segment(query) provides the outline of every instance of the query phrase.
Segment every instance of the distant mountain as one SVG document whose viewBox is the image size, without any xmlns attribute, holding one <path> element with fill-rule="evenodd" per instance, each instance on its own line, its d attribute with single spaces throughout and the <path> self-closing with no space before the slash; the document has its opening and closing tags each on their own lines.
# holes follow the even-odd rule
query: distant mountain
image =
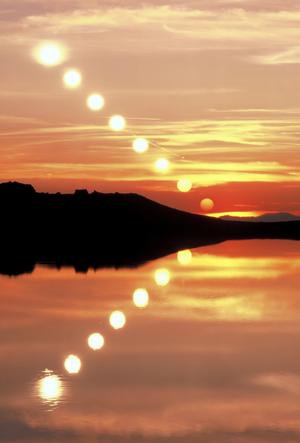
<svg viewBox="0 0 300 443">
<path fill-rule="evenodd" d="M 136 266 L 150 260 L 167 255 L 182 249 L 196 247 L 228 240 L 264 238 L 300 239 L 300 221 L 269 223 L 257 223 L 222 220 L 189 213 L 168 207 L 136 194 L 107 194 L 96 192 L 89 193 L 85 190 L 79 190 L 72 194 L 49 194 L 36 192 L 32 186 L 14 182 L 0 184 L 0 238 L 1 242 L 0 255 L 0 272 L 12 275 L 32 271 L 36 263 L 53 264 L 58 267 L 65 266 L 72 266 L 78 271 L 86 271 L 90 268 L 132 266 Z"/>
<path fill-rule="evenodd" d="M 290 213 L 266 213 L 256 217 L 240 217 L 227 215 L 220 217 L 220 219 L 229 221 L 233 221 L 262 222 L 283 222 L 296 221 L 300 221 L 300 216 L 295 215 Z"/>
</svg>

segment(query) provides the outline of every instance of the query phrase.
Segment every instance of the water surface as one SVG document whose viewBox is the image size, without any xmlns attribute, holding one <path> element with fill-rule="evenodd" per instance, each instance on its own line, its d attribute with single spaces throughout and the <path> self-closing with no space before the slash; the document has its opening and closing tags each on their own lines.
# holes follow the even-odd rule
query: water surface
<svg viewBox="0 0 300 443">
<path fill-rule="evenodd" d="M 143 442 L 188 443 L 250 443 L 300 442 L 300 243 L 289 241 L 244 241 L 226 243 L 194 249 L 191 254 L 175 255 L 149 263 L 137 269 L 105 270 L 78 275 L 71 269 L 58 270 L 40 266 L 32 273 L 13 278 L 0 276 L 1 323 L 0 338 L 1 395 L 0 400 L 0 440 L 4 442 L 30 442 L 139 443 Z M 145 288 L 149 294 L 149 304 L 143 309 L 134 306 L 132 295 L 137 288 Z M 80 371 L 72 376 L 64 369 L 64 360 L 70 354 L 78 356 L 82 364 Z M 126 315 L 126 326 L 115 331 L 109 324 L 109 315 L 117 309 Z M 94 332 L 102 333 L 106 342 L 101 350 L 93 351 L 87 345 L 87 337 Z"/>
</svg>

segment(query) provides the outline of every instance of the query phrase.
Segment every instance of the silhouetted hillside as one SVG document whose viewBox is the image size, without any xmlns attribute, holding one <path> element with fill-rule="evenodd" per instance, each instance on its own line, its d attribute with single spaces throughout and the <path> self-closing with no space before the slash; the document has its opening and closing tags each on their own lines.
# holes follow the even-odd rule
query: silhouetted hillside
<svg viewBox="0 0 300 443">
<path fill-rule="evenodd" d="M 23 272 L 31 272 L 36 263 L 51 263 L 57 266 L 71 265 L 80 271 L 85 271 L 90 267 L 95 268 L 107 266 L 135 266 L 149 260 L 163 256 L 184 248 L 189 248 L 234 239 L 267 238 L 300 239 L 300 222 L 278 223 L 251 223 L 226 221 L 188 213 L 162 205 L 136 194 L 105 194 L 96 192 L 90 193 L 84 190 L 77 191 L 73 194 L 58 194 L 37 193 L 32 186 L 18 183 L 0 183 L 1 233 L 0 272 L 13 275 Z"/>
</svg>

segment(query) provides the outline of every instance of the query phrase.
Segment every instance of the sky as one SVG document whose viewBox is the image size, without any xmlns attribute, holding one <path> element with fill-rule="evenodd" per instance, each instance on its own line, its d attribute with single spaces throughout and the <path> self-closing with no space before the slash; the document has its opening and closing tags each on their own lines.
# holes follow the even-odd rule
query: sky
<svg viewBox="0 0 300 443">
<path fill-rule="evenodd" d="M 0 181 L 15 180 L 33 184 L 40 192 L 70 192 L 77 188 L 110 192 L 136 192 L 169 205 L 198 213 L 202 212 L 199 203 L 203 198 L 211 198 L 215 204 L 213 211 L 217 213 L 230 212 L 256 213 L 270 211 L 300 212 L 300 165 L 299 144 L 300 90 L 298 86 L 300 75 L 300 6 L 298 0 L 155 0 L 144 2 L 137 0 L 82 1 L 0 0 L 0 55 L 1 59 L 0 122 Z M 38 64 L 32 55 L 33 48 L 45 41 L 56 42 L 67 49 L 67 59 L 58 67 L 46 67 Z M 61 79 L 67 68 L 77 68 L 82 74 L 82 84 L 78 90 L 66 90 Z M 87 95 L 97 91 L 105 97 L 106 105 L 100 113 L 91 112 L 86 105 Z M 115 133 L 108 128 L 108 119 L 115 114 L 123 115 L 127 121 L 127 131 Z M 150 141 L 150 148 L 145 154 L 138 154 L 131 149 L 134 136 L 145 137 Z M 193 184 L 192 190 L 186 194 L 178 191 L 176 182 L 181 178 L 189 178 Z M 169 159 L 170 167 L 166 173 L 158 173 L 152 165 L 161 157 Z"/>
</svg>

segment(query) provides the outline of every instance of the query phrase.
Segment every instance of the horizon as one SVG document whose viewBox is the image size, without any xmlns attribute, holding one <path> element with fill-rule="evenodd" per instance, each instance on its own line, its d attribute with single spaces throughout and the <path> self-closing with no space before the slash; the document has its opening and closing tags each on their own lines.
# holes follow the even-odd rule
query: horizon
<svg viewBox="0 0 300 443">
<path fill-rule="evenodd" d="M 94 1 L 91 8 L 82 0 L 73 3 L 65 0 L 43 3 L 19 0 L 13 4 L 5 0 L 1 14 L 3 31 L 0 35 L 0 52 L 3 65 L 0 121 L 2 169 L 0 173 L 0 181 L 14 180 L 32 183 L 37 190 L 45 192 L 71 192 L 78 188 L 108 192 L 135 192 L 170 206 L 196 213 L 258 214 L 266 212 L 300 212 L 300 163 L 297 154 L 299 146 L 300 91 L 294 87 L 299 76 L 299 55 L 298 44 L 300 33 L 296 18 L 300 18 L 300 8 L 296 1 L 270 3 L 265 0 L 222 1 L 197 3 L 187 0 L 173 2 L 149 1 L 141 4 L 135 0 L 125 3 L 117 0 L 113 2 Z M 108 123 L 112 115 L 123 115 L 127 124 L 126 130 L 112 132 Z M 94 113 L 95 101 L 86 106 L 86 100 L 92 92 L 102 94 L 106 102 L 104 108 Z M 143 153 L 134 152 L 132 146 L 135 136 L 147 139 L 150 145 L 149 150 Z M 180 179 L 189 179 L 193 186 L 189 192 L 181 192 L 176 188 Z M 48 55 L 38 53 L 50 42 L 58 50 L 59 61 L 53 60 L 53 47 Z M 70 68 L 82 77 L 80 86 L 72 85 L 73 78 L 64 78 Z M 166 158 L 170 163 L 165 172 L 155 170 L 154 165 L 159 158 Z M 203 199 L 214 201 L 214 209 L 201 208 L 200 204 Z"/>
</svg>

